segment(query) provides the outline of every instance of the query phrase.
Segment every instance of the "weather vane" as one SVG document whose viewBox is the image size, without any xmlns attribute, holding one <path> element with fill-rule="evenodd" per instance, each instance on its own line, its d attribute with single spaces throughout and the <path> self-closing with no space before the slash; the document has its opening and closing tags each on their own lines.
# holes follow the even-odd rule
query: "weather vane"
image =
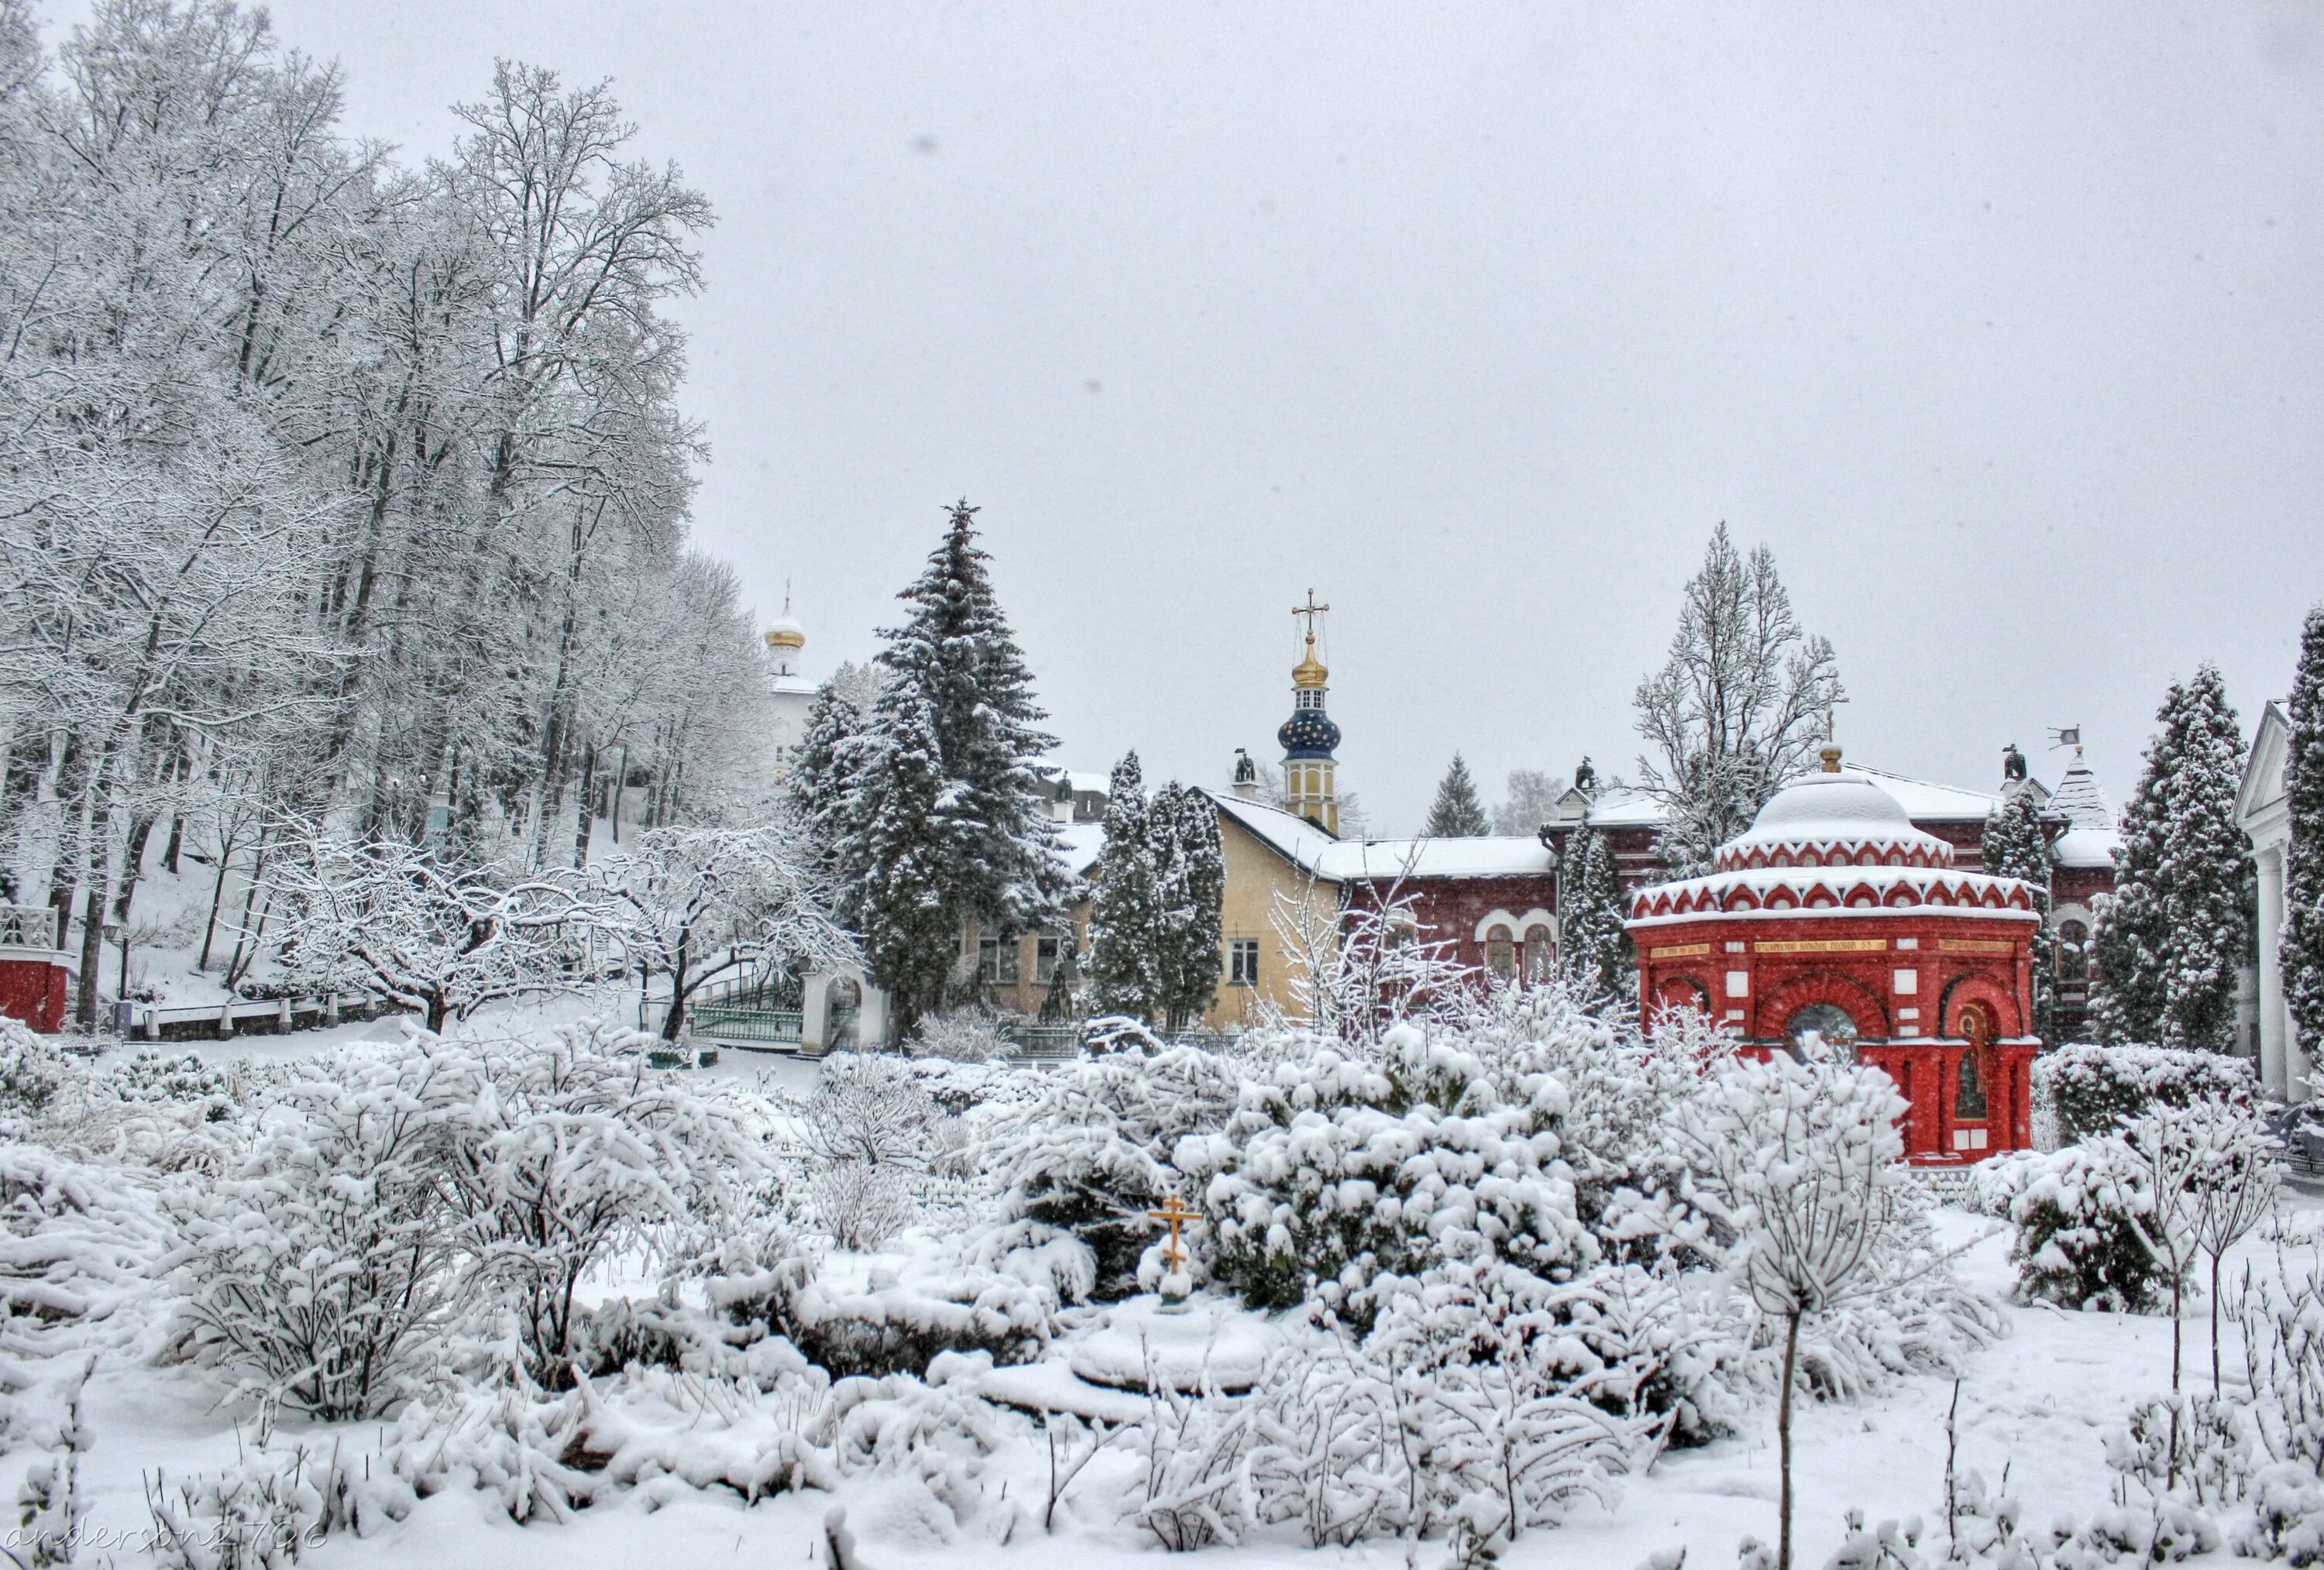
<svg viewBox="0 0 2324 1570">
<path fill-rule="evenodd" d="M 2075 748 L 2077 756 L 2080 756 L 2081 747 L 2080 727 L 2077 725 L 2070 727 L 2051 729 L 2049 732 L 2052 739 L 2051 750 L 2054 750 L 2070 746 Z"/>
</svg>

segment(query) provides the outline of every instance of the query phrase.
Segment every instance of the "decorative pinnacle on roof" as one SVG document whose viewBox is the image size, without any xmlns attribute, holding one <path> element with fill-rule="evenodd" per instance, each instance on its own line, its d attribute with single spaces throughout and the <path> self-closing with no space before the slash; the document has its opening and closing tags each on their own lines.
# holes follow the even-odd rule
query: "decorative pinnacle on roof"
<svg viewBox="0 0 2324 1570">
<path fill-rule="evenodd" d="M 1303 617 L 1306 619 L 1305 658 L 1293 669 L 1295 689 L 1323 689 L 1327 685 L 1328 669 L 1315 656 L 1315 617 L 1331 610 L 1328 604 L 1316 604 L 1312 587 L 1307 592 L 1305 605 L 1294 607 L 1291 611 L 1295 618 Z"/>
<path fill-rule="evenodd" d="M 803 628 L 791 615 L 789 586 L 787 581 L 783 613 L 764 634 L 764 643 L 770 648 L 803 649 L 806 638 Z"/>
</svg>

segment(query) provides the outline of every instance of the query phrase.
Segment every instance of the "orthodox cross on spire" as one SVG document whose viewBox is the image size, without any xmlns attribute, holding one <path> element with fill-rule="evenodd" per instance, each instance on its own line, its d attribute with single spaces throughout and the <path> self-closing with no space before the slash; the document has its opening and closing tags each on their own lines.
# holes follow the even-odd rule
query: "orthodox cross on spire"
<svg viewBox="0 0 2324 1570">
<path fill-rule="evenodd" d="M 1316 616 L 1329 611 L 1332 608 L 1327 604 L 1319 605 L 1315 601 L 1314 591 L 1311 587 L 1306 592 L 1306 603 L 1303 606 L 1293 606 L 1291 613 L 1296 617 L 1306 617 L 1305 638 L 1311 646 L 1314 641 Z"/>
</svg>

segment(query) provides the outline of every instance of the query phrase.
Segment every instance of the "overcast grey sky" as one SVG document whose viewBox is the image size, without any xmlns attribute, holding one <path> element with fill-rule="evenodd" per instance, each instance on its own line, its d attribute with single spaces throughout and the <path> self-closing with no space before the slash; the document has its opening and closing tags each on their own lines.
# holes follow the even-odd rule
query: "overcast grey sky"
<svg viewBox="0 0 2324 1570">
<path fill-rule="evenodd" d="M 293 0 L 274 9 L 284 39 L 347 66 L 350 127 L 422 157 L 449 145 L 448 102 L 482 94 L 496 53 L 614 83 L 650 156 L 675 160 L 716 204 L 686 400 L 715 447 L 696 508 L 700 543 L 734 562 L 767 614 L 792 582 L 812 675 L 867 654 L 958 494 L 980 503 L 998 578 L 1071 762 L 1098 769 L 1134 744 L 1158 774 L 1222 782 L 1236 745 L 1272 757 L 1297 647 L 1288 607 L 1311 585 L 1326 600 L 1342 771 L 1384 831 L 1410 831 L 1454 748 L 1494 786 L 1510 767 L 1632 766 L 1631 691 L 1667 643 L 1678 594 L 1716 520 L 1773 547 L 1803 621 L 1833 638 L 1853 700 L 1840 724 L 1852 758 L 1982 786 L 2015 739 L 2054 783 L 2043 728 L 2080 721 L 2108 789 L 2126 794 L 2166 682 L 2217 659 L 2246 725 L 2288 683 L 2300 616 L 2324 584 L 2324 10 L 2315 5 L 1607 5 L 610 4 L 601 0 Z"/>
</svg>

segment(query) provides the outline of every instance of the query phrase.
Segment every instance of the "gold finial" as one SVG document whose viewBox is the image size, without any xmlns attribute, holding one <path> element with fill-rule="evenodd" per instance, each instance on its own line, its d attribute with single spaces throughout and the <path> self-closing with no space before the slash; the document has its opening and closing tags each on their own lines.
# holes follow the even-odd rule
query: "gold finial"
<svg viewBox="0 0 2324 1570">
<path fill-rule="evenodd" d="M 1821 761 L 1821 773 L 1838 775 L 1840 771 L 1841 748 L 1838 745 L 1829 743 L 1819 751 Z"/>
<path fill-rule="evenodd" d="M 1329 604 L 1317 604 L 1312 587 L 1306 592 L 1306 604 L 1291 608 L 1294 618 L 1306 618 L 1305 658 L 1293 669 L 1295 688 L 1323 688 L 1328 677 L 1327 668 L 1317 659 L 1315 652 L 1315 617 L 1331 610 Z"/>
</svg>

